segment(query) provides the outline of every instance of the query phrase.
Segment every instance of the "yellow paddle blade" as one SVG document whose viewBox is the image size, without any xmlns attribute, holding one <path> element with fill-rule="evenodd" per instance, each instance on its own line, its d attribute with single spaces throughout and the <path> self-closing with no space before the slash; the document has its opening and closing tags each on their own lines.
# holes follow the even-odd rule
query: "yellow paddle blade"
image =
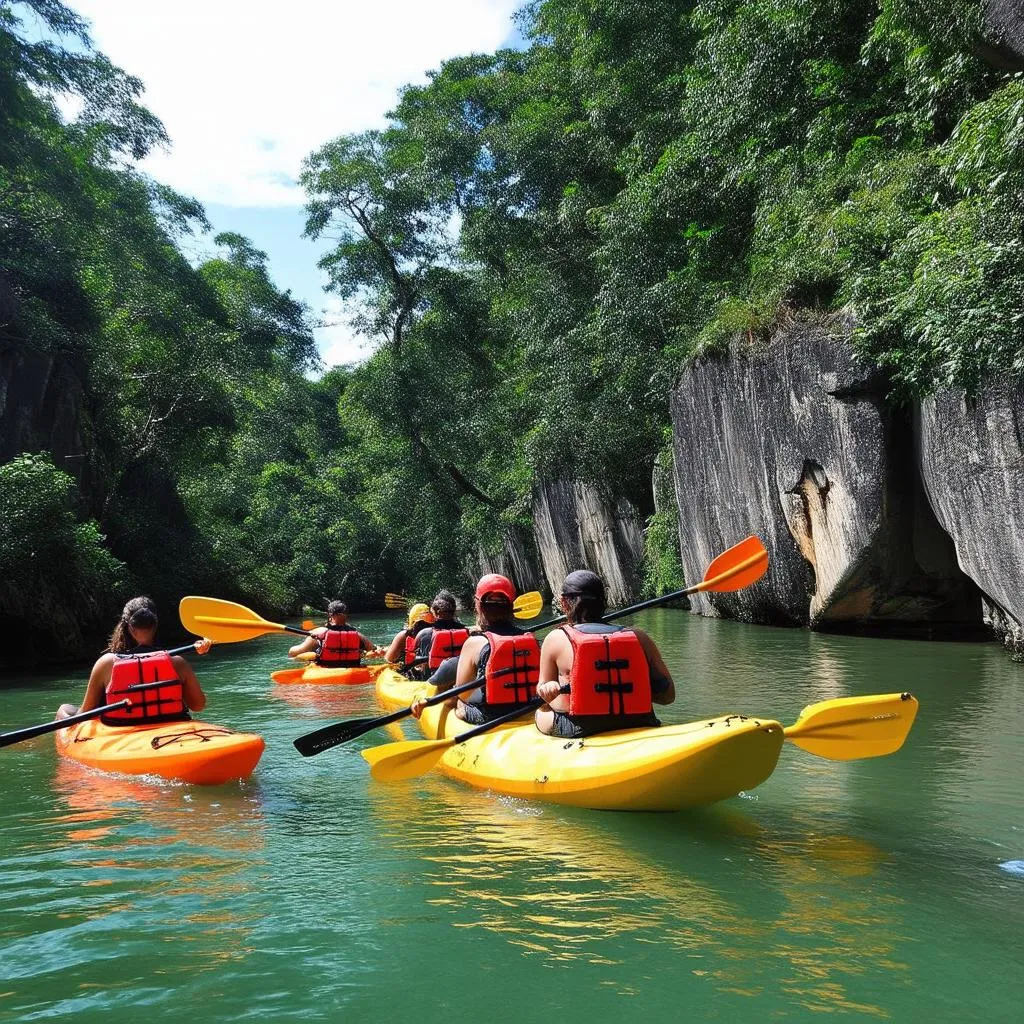
<svg viewBox="0 0 1024 1024">
<path fill-rule="evenodd" d="M 385 606 L 390 609 L 405 609 L 408 605 L 408 600 L 401 595 L 390 593 L 385 593 L 384 598 Z"/>
<path fill-rule="evenodd" d="M 420 776 L 433 768 L 446 750 L 453 744 L 453 739 L 410 741 L 395 742 L 365 749 L 361 751 L 363 757 L 371 766 L 371 775 L 375 780 L 385 782 L 396 782 Z"/>
<path fill-rule="evenodd" d="M 317 652 L 313 651 L 307 651 L 294 656 L 293 660 L 311 662 L 315 660 L 317 656 Z"/>
<path fill-rule="evenodd" d="M 534 591 L 521 594 L 513 604 L 513 612 L 515 617 L 519 619 L 529 619 L 537 616 L 543 610 L 544 604 L 543 598 L 540 592 Z"/>
<path fill-rule="evenodd" d="M 231 643 L 247 640 L 273 632 L 287 632 L 284 626 L 266 621 L 247 607 L 225 600 L 196 596 L 185 596 L 179 604 L 179 616 L 184 627 L 194 634 L 207 637 L 219 643 Z"/>
<path fill-rule="evenodd" d="M 768 568 L 768 554 L 762 542 L 757 536 L 751 535 L 715 558 L 709 566 L 701 583 L 691 588 L 688 592 L 714 591 L 719 592 L 730 592 L 742 589 L 752 584 L 762 577 Z"/>
<path fill-rule="evenodd" d="M 909 692 L 834 699 L 810 705 L 804 709 L 795 724 L 784 729 L 785 737 L 807 752 L 832 760 L 850 760 L 888 755 L 900 749 L 914 723 L 919 703 Z"/>
</svg>

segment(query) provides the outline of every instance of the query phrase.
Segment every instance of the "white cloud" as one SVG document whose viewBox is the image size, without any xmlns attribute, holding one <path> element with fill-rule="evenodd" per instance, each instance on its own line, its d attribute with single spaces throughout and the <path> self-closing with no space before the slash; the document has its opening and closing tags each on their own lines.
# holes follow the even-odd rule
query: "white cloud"
<svg viewBox="0 0 1024 1024">
<path fill-rule="evenodd" d="M 316 340 L 323 361 L 329 367 L 341 364 L 350 364 L 363 361 L 369 356 L 379 343 L 379 339 L 373 340 L 356 333 L 350 324 L 351 313 L 342 300 L 335 296 L 328 296 L 314 318 L 322 322 L 324 326 L 315 329 Z"/>
<path fill-rule="evenodd" d="M 91 21 L 95 45 L 114 62 L 146 83 L 145 104 L 162 119 L 173 142 L 170 151 L 152 154 L 142 166 L 156 178 L 205 202 L 241 206 L 295 206 L 304 200 L 296 182 L 303 157 L 336 135 L 380 126 L 404 83 L 425 81 L 425 73 L 453 55 L 494 50 L 511 34 L 511 15 L 522 0 L 295 0 L 285 4 L 254 0 L 71 0 L 71 6 Z"/>
</svg>

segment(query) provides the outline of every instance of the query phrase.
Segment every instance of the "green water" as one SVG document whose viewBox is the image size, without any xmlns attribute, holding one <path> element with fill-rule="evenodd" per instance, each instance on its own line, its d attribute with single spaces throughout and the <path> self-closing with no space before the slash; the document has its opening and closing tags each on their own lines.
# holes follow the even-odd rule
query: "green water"
<svg viewBox="0 0 1024 1024">
<path fill-rule="evenodd" d="M 1011 664 L 998 647 L 835 637 L 702 620 L 664 609 L 638 617 L 660 642 L 677 679 L 681 700 L 662 717 L 671 722 L 734 710 L 793 721 L 804 704 L 835 696 L 911 689 L 922 705 L 905 749 L 891 757 L 856 763 L 827 762 L 788 746 L 774 775 L 760 789 L 700 813 L 665 815 L 591 812 L 520 802 L 472 791 L 436 775 L 391 788 L 371 782 L 358 750 L 378 733 L 304 761 L 290 740 L 330 720 L 375 712 L 369 688 L 274 687 L 267 674 L 284 664 L 285 639 L 264 638 L 194 660 L 211 703 L 203 718 L 264 734 L 269 748 L 250 782 L 211 790 L 100 774 L 56 758 L 50 736 L 0 750 L 0 1020 L 281 1020 L 412 1021 L 805 1020 L 833 1016 L 896 1021 L 1019 1020 L 1024 1002 L 1024 881 L 999 866 L 1024 857 L 1021 744 L 1024 737 L 1024 667 Z M 83 674 L 3 680 L 0 728 L 45 721 L 59 701 L 81 697 Z M 362 619 L 366 633 L 381 638 L 398 628 L 398 618 Z"/>
</svg>

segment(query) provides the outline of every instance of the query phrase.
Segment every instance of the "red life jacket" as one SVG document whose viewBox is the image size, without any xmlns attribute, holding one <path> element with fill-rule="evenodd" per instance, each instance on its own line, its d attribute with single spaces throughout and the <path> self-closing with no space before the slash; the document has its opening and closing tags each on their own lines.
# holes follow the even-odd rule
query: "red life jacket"
<svg viewBox="0 0 1024 1024">
<path fill-rule="evenodd" d="M 410 667 L 416 659 L 416 643 L 419 633 L 423 630 L 429 627 L 429 623 L 419 620 L 406 630 L 406 634 L 404 650 L 404 667 Z"/>
<path fill-rule="evenodd" d="M 108 712 L 100 716 L 103 723 L 113 725 L 136 725 L 187 719 L 188 711 L 184 696 L 184 687 L 169 655 L 164 650 L 138 655 L 118 653 L 112 666 L 110 679 L 105 690 L 106 703 L 114 703 L 126 698 L 132 701 L 132 706 Z M 143 686 L 138 690 L 129 690 L 133 686 Z"/>
<path fill-rule="evenodd" d="M 416 644 L 417 634 L 408 631 L 405 639 L 404 654 L 404 664 L 407 668 L 416 660 Z"/>
<path fill-rule="evenodd" d="M 490 648 L 485 667 L 484 701 L 488 704 L 525 704 L 534 697 L 540 674 L 540 647 L 534 634 L 500 635 L 486 631 L 485 636 Z"/>
<path fill-rule="evenodd" d="M 326 631 L 320 638 L 316 661 L 318 665 L 326 667 L 356 667 L 361 664 L 362 640 L 358 630 L 347 626 L 327 626 Z"/>
<path fill-rule="evenodd" d="M 464 628 L 447 629 L 432 627 L 433 631 L 428 656 L 428 668 L 430 672 L 435 671 L 445 659 L 459 655 L 469 635 L 468 629 Z"/>
<path fill-rule="evenodd" d="M 608 715 L 620 716 L 647 715 L 653 710 L 649 665 L 641 643 L 633 630 L 623 629 L 610 633 L 594 633 L 582 632 L 570 626 L 562 626 L 573 647 L 573 661 L 570 675 L 569 714 L 573 716 Z"/>
</svg>

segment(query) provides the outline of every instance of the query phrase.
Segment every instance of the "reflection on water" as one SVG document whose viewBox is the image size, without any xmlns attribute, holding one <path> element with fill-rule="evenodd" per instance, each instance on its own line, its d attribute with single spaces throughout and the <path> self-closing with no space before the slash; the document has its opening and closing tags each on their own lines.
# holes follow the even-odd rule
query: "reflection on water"
<svg viewBox="0 0 1024 1024">
<path fill-rule="evenodd" d="M 10 856 L 0 860 L 0 934 L 3 938 L 4 976 L 15 988 L 7 994 L 26 1006 L 52 999 L 47 980 L 59 976 L 62 990 L 78 993 L 63 1002 L 70 1011 L 109 1003 L 112 991 L 155 985 L 165 991 L 168 976 L 177 977 L 215 971 L 222 962 L 242 960 L 252 948 L 251 931 L 259 916 L 250 899 L 253 867 L 259 865 L 266 831 L 258 787 L 224 787 L 209 791 L 159 780 L 110 775 L 58 758 L 49 808 L 32 816 L 28 834 Z M 17 867 L 30 864 L 33 880 L 29 915 L 18 912 L 27 895 Z"/>
<path fill-rule="evenodd" d="M 299 716 L 317 720 L 332 720 L 360 716 L 365 710 L 368 695 L 372 695 L 374 686 L 300 684 L 272 684 L 269 695 L 271 700 L 288 706 Z"/>
<path fill-rule="evenodd" d="M 212 790 L 102 774 L 56 758 L 49 737 L 0 750 L 0 1019 L 71 1018 L 130 1024 L 153 1017 L 215 1019 L 413 1020 L 437 1024 L 488 1013 L 496 1020 L 585 1019 L 805 1020 L 822 1013 L 848 1018 L 1017 1021 L 1024 999 L 1024 882 L 1000 866 L 1024 860 L 1020 751 L 1024 741 L 1024 672 L 994 647 L 851 638 L 694 619 L 679 611 L 653 611 L 637 621 L 658 640 L 678 681 L 679 701 L 663 714 L 668 723 L 735 711 L 793 722 L 804 705 L 836 696 L 911 689 L 922 703 L 909 743 L 896 756 L 866 762 L 830 763 L 787 744 L 774 775 L 752 793 L 701 813 L 664 815 L 599 813 L 504 799 L 435 775 L 394 787 L 371 783 L 358 749 L 387 739 L 383 729 L 308 760 L 297 756 L 291 740 L 332 720 L 379 715 L 370 687 L 273 687 L 268 678 L 287 644 L 271 638 L 227 647 L 198 663 L 214 721 L 266 735 L 268 748 L 251 782 Z M 46 686 L 0 689 L 0 720 L 16 725 L 44 720 L 60 700 L 80 698 L 83 679 L 71 674 Z M 360 624 L 381 637 L 400 626 L 396 618 Z"/>
<path fill-rule="evenodd" d="M 902 897 L 872 890 L 872 880 L 886 855 L 871 843 L 848 835 L 823 835 L 798 820 L 781 837 L 740 812 L 716 811 L 694 816 L 580 816 L 515 800 L 467 793 L 440 779 L 422 795 L 403 787 L 380 787 L 371 807 L 381 834 L 398 849 L 421 864 L 419 881 L 438 890 L 426 905 L 449 910 L 454 927 L 492 932 L 526 957 L 541 957 L 547 965 L 570 967 L 578 962 L 628 968 L 640 943 L 677 950 L 681 968 L 729 993 L 755 998 L 777 985 L 800 1006 L 817 1011 L 853 1010 L 886 1018 L 884 1008 L 849 998 L 845 981 L 868 970 L 898 972 L 907 969 L 894 955 Z M 645 847 L 664 848 L 664 860 L 634 849 L 621 823 L 641 821 L 646 825 Z M 725 857 L 699 855 L 688 861 L 667 855 L 683 841 L 709 844 Z M 625 996 L 636 990 L 628 972 L 617 971 L 606 983 Z M 745 866 L 722 875 L 722 863 L 734 859 Z M 765 928 L 772 932 L 772 943 L 765 945 Z"/>
</svg>

